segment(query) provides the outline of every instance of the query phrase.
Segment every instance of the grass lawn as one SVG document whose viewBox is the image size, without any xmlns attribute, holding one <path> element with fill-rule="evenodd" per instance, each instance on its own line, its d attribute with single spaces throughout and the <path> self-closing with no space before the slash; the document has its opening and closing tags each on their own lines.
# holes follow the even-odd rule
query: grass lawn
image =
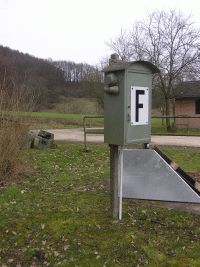
<svg viewBox="0 0 200 267">
<path fill-rule="evenodd" d="M 196 129 L 177 129 L 176 131 L 172 132 L 167 132 L 166 128 L 163 124 L 162 126 L 162 119 L 158 118 L 152 118 L 152 133 L 155 134 L 163 134 L 174 135 L 172 134 L 181 135 L 200 135 L 200 130 Z"/>
<path fill-rule="evenodd" d="M 67 114 L 56 112 L 19 112 L 18 115 L 23 116 L 27 116 L 39 118 L 43 118 L 60 119 L 83 119 L 84 114 Z"/>
<path fill-rule="evenodd" d="M 145 266 L 200 266 L 200 217 L 189 213 L 162 208 L 161 202 L 124 200 L 124 210 L 123 219 L 120 223 L 112 219 L 109 214 L 109 152 L 106 145 L 91 145 L 92 152 L 84 153 L 82 144 L 64 144 L 55 149 L 39 150 L 33 150 L 27 151 L 28 162 L 38 171 L 38 175 L 23 175 L 23 183 L 10 185 L 0 191 L 0 266 L 66 266 L 95 267 L 112 266 L 116 267 Z M 182 167 L 189 171 L 200 171 L 200 149 L 166 148 L 163 150 Z"/>
<path fill-rule="evenodd" d="M 22 117 L 23 118 L 30 124 L 32 130 L 33 129 L 49 129 L 56 128 L 58 129 L 76 127 L 83 127 L 83 120 L 84 116 L 89 116 L 85 114 L 67 114 L 56 112 L 18 112 L 17 115 Z M 103 126 L 103 119 L 101 118 L 95 118 L 93 119 L 87 119 L 87 125 L 99 127 L 100 126 L 104 127 Z M 88 115 L 91 116 L 100 116 L 98 115 Z"/>
<path fill-rule="evenodd" d="M 67 114 L 52 112 L 31 112 L 33 113 L 28 113 L 31 117 L 36 119 L 36 122 L 39 122 L 33 127 L 42 128 L 58 128 L 79 127 L 83 127 L 83 117 L 86 115 L 80 114 Z M 170 135 L 174 134 L 185 135 L 200 135 L 200 130 L 187 129 L 177 130 L 173 132 L 167 132 L 166 127 L 162 125 L 162 119 L 154 118 L 152 118 L 152 134 L 166 134 Z M 87 121 L 87 126 L 94 127 L 103 127 L 103 119 L 101 118 L 90 118 L 92 119 L 87 118 L 86 123 Z M 41 119 L 45 119 L 47 120 L 43 121 L 41 125 L 38 124 Z M 27 113 L 22 113 L 23 116 L 26 116 Z M 42 126 L 40 127 L 37 126 Z"/>
<path fill-rule="evenodd" d="M 31 129 L 46 129 L 59 128 L 57 129 L 64 128 L 79 127 L 83 127 L 83 117 L 87 115 L 85 114 L 67 114 L 56 112 L 18 112 L 17 115 L 24 117 L 29 123 L 30 121 Z M 200 135 L 200 130 L 189 130 L 185 129 L 181 130 L 177 130 L 173 132 L 167 132 L 166 128 L 162 123 L 162 119 L 158 118 L 152 118 L 152 134 L 166 134 L 173 135 L 171 134 L 188 135 Z M 89 125 L 92 127 L 103 127 L 103 120 L 102 118 L 98 118 L 88 119 L 87 117 L 87 126 Z M 91 116 L 99 116 L 97 115 L 88 115 Z"/>
</svg>

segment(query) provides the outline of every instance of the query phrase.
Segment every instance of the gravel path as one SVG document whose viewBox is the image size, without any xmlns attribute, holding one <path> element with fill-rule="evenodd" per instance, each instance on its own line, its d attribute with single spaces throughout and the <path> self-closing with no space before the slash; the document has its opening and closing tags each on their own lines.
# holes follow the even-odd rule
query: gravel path
<svg viewBox="0 0 200 267">
<path fill-rule="evenodd" d="M 181 146 L 196 147 L 200 147 L 200 136 L 152 136 L 152 142 L 150 143 L 157 145 L 162 145 Z M 73 128 L 71 129 L 50 129 L 46 130 L 54 134 L 55 140 L 60 141 L 79 142 L 83 142 L 84 140 L 83 128 Z M 102 134 L 88 134 L 87 137 L 87 141 L 91 143 L 103 143 L 104 138 Z"/>
</svg>

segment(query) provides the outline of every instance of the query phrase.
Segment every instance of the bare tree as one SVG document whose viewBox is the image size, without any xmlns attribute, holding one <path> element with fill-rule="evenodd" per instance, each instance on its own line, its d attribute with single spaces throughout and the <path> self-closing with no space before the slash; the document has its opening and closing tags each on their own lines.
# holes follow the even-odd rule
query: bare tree
<svg viewBox="0 0 200 267">
<path fill-rule="evenodd" d="M 109 46 L 120 56 L 121 60 L 126 61 L 130 60 L 134 55 L 134 51 L 132 45 L 132 37 L 130 33 L 122 29 L 118 37 L 114 40 L 112 40 L 108 43 L 106 44 Z"/>
<path fill-rule="evenodd" d="M 111 49 L 118 53 L 122 60 L 147 60 L 156 65 L 160 70 L 160 74 L 158 74 L 154 81 L 155 85 L 161 90 L 164 100 L 165 108 L 165 113 L 168 117 L 171 114 L 170 105 L 173 101 L 173 91 L 176 84 L 180 81 L 189 77 L 193 79 L 199 77 L 197 75 L 199 68 L 200 31 L 194 27 L 194 24 L 191 20 L 191 16 L 187 17 L 175 10 L 166 11 L 155 11 L 147 16 L 146 20 L 142 21 L 136 22 L 133 27 L 129 32 L 121 32 L 119 36 L 115 40 L 111 40 L 108 45 Z M 170 120 L 166 118 L 166 125 L 168 130 L 171 130 Z"/>
</svg>

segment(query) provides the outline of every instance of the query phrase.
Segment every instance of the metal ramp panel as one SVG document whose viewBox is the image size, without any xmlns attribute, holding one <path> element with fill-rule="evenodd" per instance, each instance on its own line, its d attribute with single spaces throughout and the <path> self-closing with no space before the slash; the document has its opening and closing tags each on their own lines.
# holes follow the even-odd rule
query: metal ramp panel
<svg viewBox="0 0 200 267">
<path fill-rule="evenodd" d="M 170 201 L 179 202 L 200 203 L 200 193 L 195 187 L 195 181 L 181 169 L 174 170 L 170 165 L 171 160 L 165 155 L 161 151 L 152 149 L 123 149 L 121 153 L 122 153 L 121 172 L 121 192 L 118 193 L 124 198 L 144 199 L 149 200 L 155 200 Z"/>
</svg>

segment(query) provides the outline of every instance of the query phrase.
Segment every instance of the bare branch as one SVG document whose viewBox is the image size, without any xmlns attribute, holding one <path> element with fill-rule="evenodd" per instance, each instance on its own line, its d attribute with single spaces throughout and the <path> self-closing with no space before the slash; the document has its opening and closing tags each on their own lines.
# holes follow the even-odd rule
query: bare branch
<svg viewBox="0 0 200 267">
<path fill-rule="evenodd" d="M 158 66 L 160 70 L 157 81 L 165 99 L 171 99 L 174 85 L 182 79 L 182 80 L 189 76 L 195 78 L 199 77 L 200 49 L 200 30 L 195 28 L 190 16 L 185 17 L 185 16 L 176 10 L 171 10 L 167 11 L 155 11 L 147 15 L 147 18 L 143 21 L 136 22 L 133 27 L 129 32 L 123 31 L 115 40 L 108 43 L 108 46 L 114 50 L 114 52 L 118 53 L 122 59 L 127 60 L 147 60 Z"/>
</svg>

